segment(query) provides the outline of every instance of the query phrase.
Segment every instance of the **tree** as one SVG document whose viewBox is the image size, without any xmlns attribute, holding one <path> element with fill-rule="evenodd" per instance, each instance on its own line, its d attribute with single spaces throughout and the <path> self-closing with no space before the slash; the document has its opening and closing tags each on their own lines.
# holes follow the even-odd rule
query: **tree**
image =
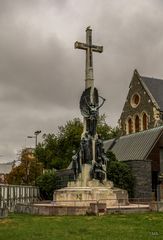
<svg viewBox="0 0 163 240">
<path fill-rule="evenodd" d="M 97 133 L 101 135 L 103 140 L 106 140 L 111 139 L 117 137 L 121 135 L 121 130 L 117 127 L 112 128 L 112 127 L 107 124 L 106 120 L 106 116 L 105 114 L 101 114 L 103 115 L 99 116 L 98 120 L 97 129 Z"/>
<path fill-rule="evenodd" d="M 83 131 L 83 124 L 79 118 L 76 118 L 72 120 L 67 122 L 64 126 L 59 126 L 58 129 L 58 133 L 56 134 L 44 134 L 43 137 L 43 142 L 39 144 L 38 145 L 36 149 L 36 155 L 39 160 L 39 161 L 43 163 L 45 169 L 50 169 L 54 168 L 58 170 L 60 169 L 67 168 L 71 161 L 72 157 L 72 150 L 79 151 L 81 136 L 81 135 Z M 119 134 L 119 129 L 117 128 L 111 128 L 106 122 L 106 115 L 101 115 L 98 120 L 97 131 L 101 136 L 104 140 L 107 139 L 114 137 Z"/>
<path fill-rule="evenodd" d="M 36 179 L 42 172 L 42 164 L 38 162 L 37 158 L 34 156 L 33 151 L 31 148 L 25 148 L 27 149 L 23 149 L 20 156 L 20 162 L 21 162 L 19 166 L 15 166 L 12 170 L 8 175 L 7 178 L 7 182 L 10 184 L 15 184 L 20 185 L 18 184 L 31 185 L 35 185 Z"/>
<path fill-rule="evenodd" d="M 133 197 L 134 195 L 134 184 L 135 180 L 132 174 L 132 172 L 128 165 L 126 163 L 118 161 L 114 153 L 110 151 L 107 152 L 107 157 L 109 158 L 109 162 L 107 165 L 107 179 L 113 182 L 115 187 L 118 187 L 127 190 L 130 197 Z"/>
<path fill-rule="evenodd" d="M 37 178 L 36 184 L 39 188 L 40 190 L 40 194 L 41 198 L 47 200 L 51 200 L 53 199 L 53 195 L 54 191 L 56 188 L 56 175 L 54 171 L 46 171 L 45 173 Z"/>
<path fill-rule="evenodd" d="M 76 118 L 71 121 L 69 121 L 64 125 L 66 126 L 59 126 L 58 128 L 58 132 L 55 136 L 55 134 L 44 134 L 43 137 L 43 142 L 39 144 L 38 145 L 35 152 L 37 157 L 39 161 L 43 163 L 45 169 L 50 169 L 54 168 L 57 169 L 61 169 L 65 168 L 70 164 L 72 156 L 72 151 L 74 150 L 78 151 L 80 144 L 80 139 L 83 128 L 82 122 L 77 118 Z"/>
</svg>

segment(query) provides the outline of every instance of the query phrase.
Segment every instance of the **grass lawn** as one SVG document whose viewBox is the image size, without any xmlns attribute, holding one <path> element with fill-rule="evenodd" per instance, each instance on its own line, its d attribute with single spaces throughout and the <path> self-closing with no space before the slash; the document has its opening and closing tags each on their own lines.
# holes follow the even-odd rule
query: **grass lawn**
<svg viewBox="0 0 163 240">
<path fill-rule="evenodd" d="M 163 240 L 163 213 L 141 213 L 139 214 L 121 214 L 102 216 L 99 217 L 95 216 L 46 216 L 35 216 L 23 214 L 11 214 L 8 218 L 4 219 L 0 219 L 0 240 L 63 240 L 61 239 L 68 240 L 116 240 L 146 240 L 150 239 Z"/>
</svg>

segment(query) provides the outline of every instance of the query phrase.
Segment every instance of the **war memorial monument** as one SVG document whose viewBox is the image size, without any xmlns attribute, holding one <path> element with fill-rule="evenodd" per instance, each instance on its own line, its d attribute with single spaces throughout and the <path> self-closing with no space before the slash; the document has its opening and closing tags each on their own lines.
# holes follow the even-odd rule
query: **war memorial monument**
<svg viewBox="0 0 163 240">
<path fill-rule="evenodd" d="M 56 206 L 87 206 L 89 207 L 91 203 L 98 202 L 106 203 L 106 207 L 117 206 L 117 204 L 126 205 L 128 204 L 128 195 L 126 190 L 119 189 L 114 187 L 113 183 L 107 180 L 106 171 L 107 163 L 109 160 L 106 156 L 103 146 L 103 142 L 100 136 L 96 131 L 98 118 L 100 109 L 103 105 L 105 101 L 104 97 L 99 96 L 97 88 L 94 87 L 93 64 L 93 52 L 102 53 L 104 48 L 101 46 L 97 46 L 92 44 L 92 29 L 89 27 L 87 27 L 86 32 L 86 43 L 75 42 L 75 48 L 85 50 L 86 54 L 85 84 L 85 89 L 81 95 L 80 104 L 80 108 L 84 123 L 84 129 L 81 138 L 80 147 L 79 151 L 75 153 L 72 157 L 72 166 L 74 173 L 74 181 L 68 182 L 68 186 L 64 188 L 54 191 L 53 201 Z"/>
<path fill-rule="evenodd" d="M 92 42 L 92 31 L 89 26 L 86 30 L 86 43 L 75 42 L 75 48 L 85 50 L 86 52 L 86 64 L 85 87 L 80 100 L 80 108 L 84 123 L 84 128 L 81 137 L 79 152 L 73 153 L 71 165 L 71 172 L 73 171 L 74 180 L 68 182 L 67 186 L 54 191 L 53 197 L 53 201 L 48 203 L 43 201 L 39 203 L 27 204 L 21 203 L 16 205 L 15 212 L 22 213 L 27 213 L 41 215 L 76 215 L 95 214 L 122 211 L 135 211 L 135 209 L 144 211 L 149 210 L 149 205 L 140 204 L 129 204 L 127 191 L 122 189 L 116 188 L 112 182 L 107 180 L 106 172 L 107 168 L 107 164 L 109 160 L 105 154 L 103 146 L 103 141 L 96 131 L 99 112 L 105 101 L 103 97 L 99 96 L 97 88 L 94 87 L 93 68 L 93 52 L 97 52 L 102 53 L 104 47 L 93 45 Z"/>
</svg>

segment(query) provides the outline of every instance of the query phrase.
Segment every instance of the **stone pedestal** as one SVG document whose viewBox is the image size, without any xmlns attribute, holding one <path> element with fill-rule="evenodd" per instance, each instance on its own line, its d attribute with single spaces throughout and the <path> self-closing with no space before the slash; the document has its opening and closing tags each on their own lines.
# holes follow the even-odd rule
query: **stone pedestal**
<svg viewBox="0 0 163 240">
<path fill-rule="evenodd" d="M 97 180 L 93 179 L 93 180 L 89 179 L 89 174 L 91 167 L 92 166 L 88 164 L 84 164 L 82 167 L 82 174 L 80 174 L 78 180 L 76 181 L 69 182 L 67 187 L 55 191 L 53 197 L 54 204 L 58 206 L 90 206 L 91 203 L 105 203 L 106 207 L 122 205 L 127 205 L 128 203 L 128 195 L 126 190 L 123 190 L 118 188 L 114 188 L 113 183 L 109 181 L 105 181 L 102 183 Z"/>
</svg>

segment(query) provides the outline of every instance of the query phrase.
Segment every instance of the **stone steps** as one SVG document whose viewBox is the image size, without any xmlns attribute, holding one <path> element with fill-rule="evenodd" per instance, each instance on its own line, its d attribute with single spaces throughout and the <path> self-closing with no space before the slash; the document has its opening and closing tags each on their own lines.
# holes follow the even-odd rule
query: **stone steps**
<svg viewBox="0 0 163 240">
<path fill-rule="evenodd" d="M 52 204 L 46 204 L 42 203 L 44 204 L 30 204 L 32 205 L 24 204 L 17 204 L 16 209 L 15 207 L 15 212 L 20 213 L 26 213 L 36 215 L 50 215 L 48 216 L 57 215 L 88 215 L 86 214 L 93 215 L 101 215 L 115 213 L 125 213 L 123 214 L 131 213 L 146 212 L 150 211 L 150 209 L 149 205 L 145 205 L 131 204 L 124 206 L 115 207 L 115 206 L 107 208 L 106 209 L 106 204 L 101 204 L 91 203 L 89 207 L 87 206 L 56 206 Z"/>
<path fill-rule="evenodd" d="M 132 213 L 147 212 L 151 211 L 151 209 L 149 205 L 147 204 L 130 204 L 127 206 L 123 206 L 111 207 L 107 208 L 106 213 L 110 214 L 113 213 Z"/>
</svg>

